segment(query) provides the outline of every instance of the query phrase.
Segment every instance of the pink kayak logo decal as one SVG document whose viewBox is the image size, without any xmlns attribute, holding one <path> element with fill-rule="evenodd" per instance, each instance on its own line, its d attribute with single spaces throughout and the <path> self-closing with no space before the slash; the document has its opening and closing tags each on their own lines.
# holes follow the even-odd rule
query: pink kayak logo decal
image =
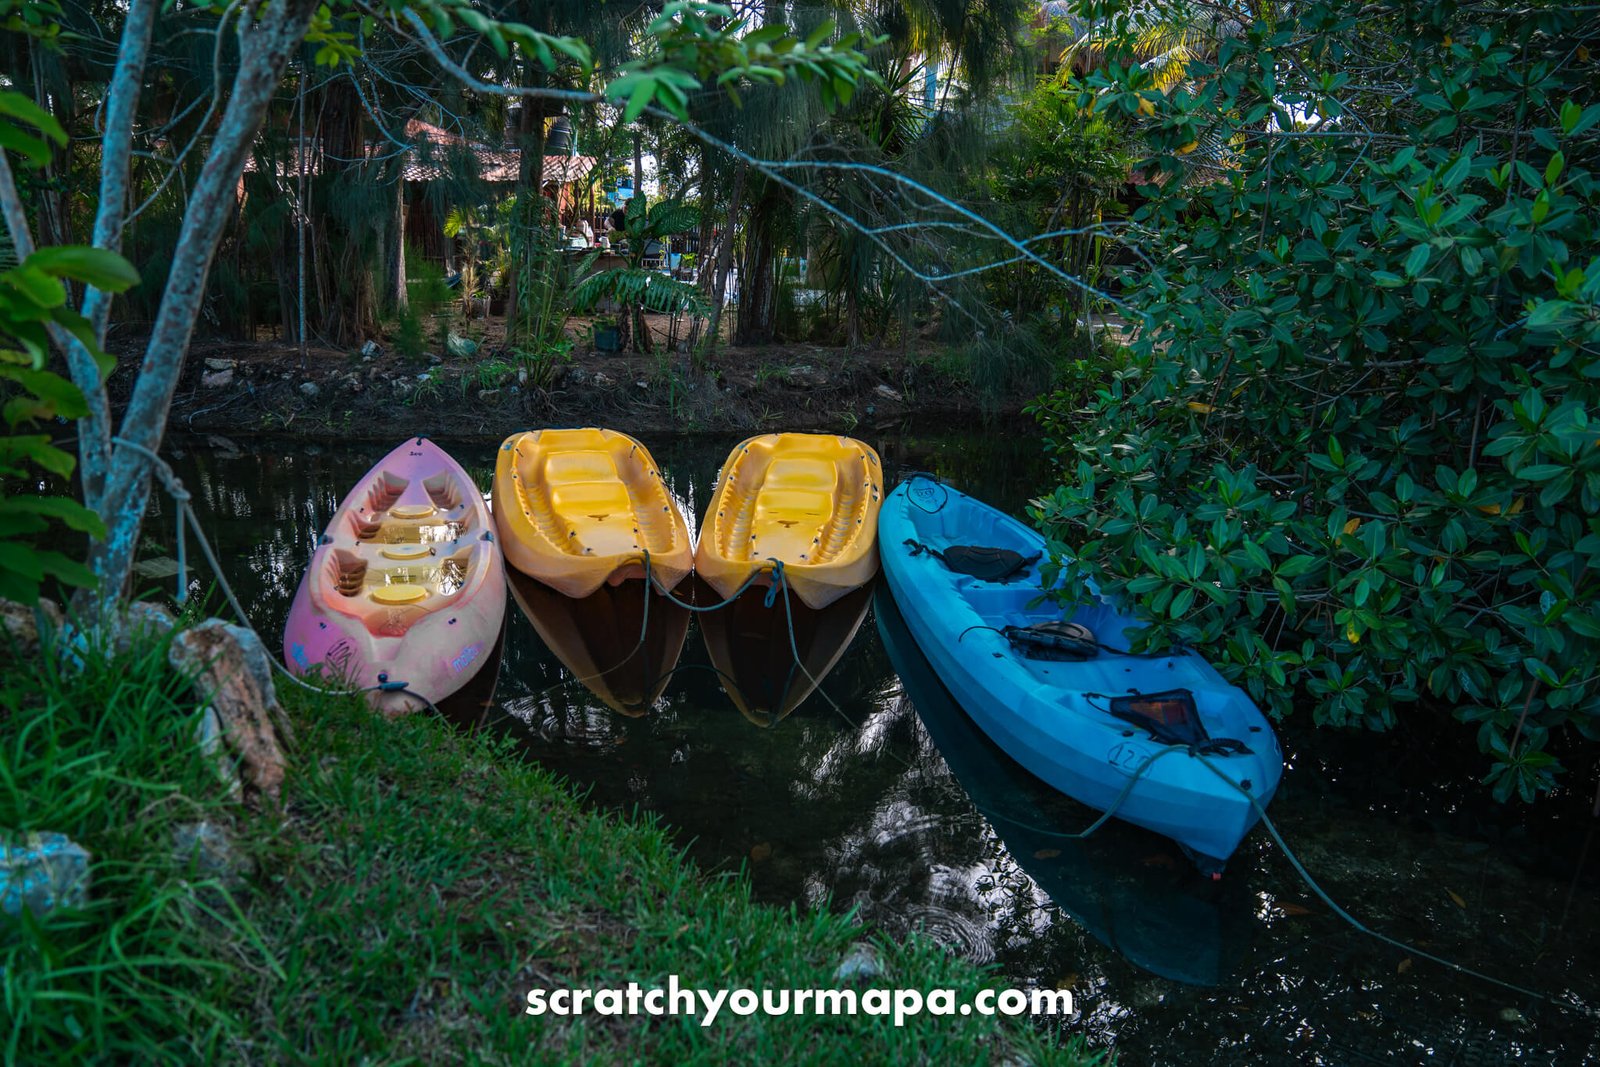
<svg viewBox="0 0 1600 1067">
<path fill-rule="evenodd" d="M 480 653 L 482 648 L 481 644 L 473 644 L 465 647 L 450 663 L 455 673 L 460 673 L 476 660 Z"/>
</svg>

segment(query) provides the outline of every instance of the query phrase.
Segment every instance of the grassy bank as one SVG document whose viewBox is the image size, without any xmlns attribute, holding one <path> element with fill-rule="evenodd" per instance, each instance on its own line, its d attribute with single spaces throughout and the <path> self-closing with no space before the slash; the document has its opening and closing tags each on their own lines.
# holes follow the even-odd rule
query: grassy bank
<svg viewBox="0 0 1600 1067">
<path fill-rule="evenodd" d="M 674 973 L 684 987 L 831 987 L 837 964 L 863 932 L 844 917 L 756 905 L 741 879 L 706 879 L 655 827 L 584 810 L 564 785 L 495 741 L 467 737 L 432 716 L 385 723 L 354 701 L 283 691 L 297 735 L 281 810 L 250 812 L 231 800 L 193 742 L 198 714 L 189 687 L 166 668 L 164 639 L 115 654 L 90 654 L 81 672 L 4 653 L 0 675 L 0 828 L 63 832 L 93 853 L 93 889 L 88 906 L 0 923 L 7 1061 L 456 1062 L 1085 1062 L 1077 1051 L 1053 1046 L 1022 1019 L 918 1016 L 901 1029 L 877 1017 L 721 1016 L 708 1028 L 689 1018 L 526 1016 L 523 998 L 530 987 L 661 985 Z M 999 981 L 927 943 L 881 945 L 885 975 L 869 985 L 958 989 L 961 1000 Z M 201 871 L 173 849 L 174 833 L 202 819 L 224 827 L 235 846 L 239 874 Z"/>
</svg>

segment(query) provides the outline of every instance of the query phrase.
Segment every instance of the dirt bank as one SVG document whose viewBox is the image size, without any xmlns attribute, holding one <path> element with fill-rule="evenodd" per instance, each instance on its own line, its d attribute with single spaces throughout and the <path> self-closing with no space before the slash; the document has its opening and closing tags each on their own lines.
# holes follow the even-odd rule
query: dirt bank
<svg viewBox="0 0 1600 1067">
<path fill-rule="evenodd" d="M 296 436 L 391 440 L 397 430 L 440 437 L 502 435 L 537 425 L 605 424 L 633 432 L 758 432 L 781 429 L 881 432 L 915 419 L 920 425 L 968 425 L 1016 415 L 1028 397 L 1006 398 L 984 410 L 956 360 L 928 354 L 786 345 L 722 349 L 703 367 L 694 366 L 687 354 L 620 355 L 584 350 L 547 367 L 518 361 L 509 351 L 487 343 L 475 354 L 406 357 L 389 346 L 368 345 L 364 352 L 313 346 L 303 357 L 298 347 L 268 342 L 196 341 L 176 389 L 170 429 L 243 435 L 292 432 Z M 126 370 L 112 378 L 113 403 L 120 407 L 132 386 L 133 375 Z M 134 365 L 143 348 L 135 338 L 113 346 L 127 366 Z"/>
</svg>

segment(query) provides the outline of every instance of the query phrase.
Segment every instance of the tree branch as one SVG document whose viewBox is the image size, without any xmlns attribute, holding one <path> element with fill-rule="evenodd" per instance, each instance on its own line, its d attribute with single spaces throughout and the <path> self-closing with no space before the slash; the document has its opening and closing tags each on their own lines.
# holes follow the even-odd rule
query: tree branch
<svg viewBox="0 0 1600 1067">
<path fill-rule="evenodd" d="M 131 0 L 124 24 L 122 44 L 109 88 L 102 141 L 102 166 L 99 201 L 93 235 L 95 247 L 120 253 L 126 220 L 133 125 L 160 0 Z M 80 466 L 86 507 L 97 511 L 110 457 L 110 409 L 98 366 L 85 345 L 75 337 L 66 338 L 65 353 L 70 376 L 86 399 L 88 412 L 78 423 Z M 113 295 L 97 288 L 89 287 L 81 311 L 91 325 L 97 346 L 104 347 Z"/>
</svg>

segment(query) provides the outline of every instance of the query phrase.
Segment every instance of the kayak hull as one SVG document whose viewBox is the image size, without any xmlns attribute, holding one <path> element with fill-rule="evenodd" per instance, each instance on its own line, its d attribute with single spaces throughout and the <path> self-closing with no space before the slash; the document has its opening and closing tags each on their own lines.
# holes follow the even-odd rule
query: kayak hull
<svg viewBox="0 0 1600 1067">
<path fill-rule="evenodd" d="M 941 680 L 984 732 L 1028 771 L 1080 802 L 1174 839 L 1192 854 L 1203 871 L 1218 872 L 1272 798 L 1282 774 L 1282 756 L 1269 723 L 1247 696 L 1191 650 L 1142 658 L 1105 652 L 1084 662 L 1029 659 L 1016 651 L 998 629 L 1066 619 L 1086 625 L 1102 644 L 1121 649 L 1138 623 L 1103 601 L 1066 608 L 1049 602 L 1034 605 L 1042 590 L 1037 562 L 1010 583 L 986 582 L 953 572 L 929 552 L 914 553 L 907 540 L 940 548 L 964 543 L 1011 549 L 1026 557 L 1046 550 L 1043 538 L 1015 519 L 945 485 L 920 476 L 896 488 L 886 499 L 880 520 L 885 577 L 911 633 Z M 1147 732 L 1108 713 L 1109 700 L 1119 696 L 1189 691 L 1211 738 L 1235 738 L 1246 752 L 1200 756 L 1155 740 Z"/>
<path fill-rule="evenodd" d="M 660 592 L 671 591 L 687 577 L 694 562 L 688 526 L 655 461 L 644 446 L 629 435 L 603 428 L 537 430 L 507 437 L 498 451 L 493 491 L 494 519 L 509 566 L 572 598 L 586 597 L 605 585 L 648 576 Z"/>
<path fill-rule="evenodd" d="M 371 704 L 394 715 L 436 704 L 469 683 L 489 660 L 503 626 L 505 610 L 504 566 L 486 505 L 469 475 L 442 449 L 427 439 L 414 439 L 396 448 L 364 475 L 335 511 L 296 593 L 285 628 L 284 661 L 296 675 L 318 675 L 335 684 L 366 689 Z"/>
<path fill-rule="evenodd" d="M 1079 841 L 1054 830 L 1077 831 L 1086 819 L 1062 826 L 1057 808 L 1020 780 L 1029 774 L 985 735 L 946 689 L 909 632 L 893 597 L 881 585 L 872 603 L 877 627 L 904 693 L 946 765 L 1016 863 L 1073 920 L 1109 948 L 1154 974 L 1192 985 L 1219 985 L 1237 961 L 1248 906 L 1222 908 L 1215 886 L 1183 873 L 1176 862 L 1153 862 L 1147 844 L 1132 835 L 1114 842 L 1103 836 Z"/>
<path fill-rule="evenodd" d="M 662 694 L 678 661 L 687 633 L 689 611 L 673 601 L 686 593 L 693 560 L 689 527 L 650 452 L 633 437 L 606 428 L 536 430 L 508 437 L 498 453 L 494 489 L 494 519 L 506 553 L 512 594 L 546 645 L 572 674 L 613 709 L 628 716 L 644 715 Z"/>
<path fill-rule="evenodd" d="M 723 464 L 705 512 L 695 556 L 697 596 L 701 605 L 726 605 L 701 614 L 701 630 L 711 662 L 731 700 L 752 724 L 770 727 L 794 710 L 835 666 L 863 621 L 878 568 L 877 521 L 882 495 L 881 461 L 872 447 L 849 437 L 823 434 L 787 433 L 758 435 L 736 445 Z"/>
</svg>

